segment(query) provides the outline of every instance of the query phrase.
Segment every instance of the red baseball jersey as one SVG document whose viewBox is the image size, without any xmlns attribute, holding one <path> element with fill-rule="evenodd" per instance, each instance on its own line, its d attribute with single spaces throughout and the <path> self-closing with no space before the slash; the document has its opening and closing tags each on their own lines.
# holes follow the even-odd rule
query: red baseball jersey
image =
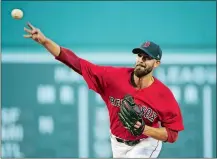
<svg viewBox="0 0 217 159">
<path fill-rule="evenodd" d="M 134 140 L 143 138 L 147 138 L 147 136 L 143 135 L 136 137 L 131 134 L 122 124 L 119 119 L 118 114 L 123 97 L 127 94 L 133 95 L 136 104 L 138 104 L 141 109 L 145 123 L 148 125 L 156 128 L 160 126 L 159 121 L 163 127 L 169 128 L 173 130 L 180 131 L 184 129 L 182 115 L 178 104 L 170 89 L 156 78 L 154 76 L 154 81 L 151 86 L 139 90 L 134 87 L 131 83 L 131 75 L 134 69 L 134 68 L 121 67 L 103 66 L 97 65 L 90 62 L 86 60 L 79 58 L 79 65 L 80 73 L 83 77 L 87 84 L 89 88 L 97 93 L 101 96 L 105 103 L 109 112 L 110 126 L 111 133 L 116 136 L 126 140 Z M 66 64 L 70 67 L 74 64 L 69 64 L 71 59 L 66 59 L 70 56 L 62 55 L 57 58 Z"/>
</svg>

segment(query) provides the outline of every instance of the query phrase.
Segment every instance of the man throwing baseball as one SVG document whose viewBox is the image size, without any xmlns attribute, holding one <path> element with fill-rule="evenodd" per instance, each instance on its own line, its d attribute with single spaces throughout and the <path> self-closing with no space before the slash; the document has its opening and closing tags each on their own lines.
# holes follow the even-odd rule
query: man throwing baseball
<svg viewBox="0 0 217 159">
<path fill-rule="evenodd" d="M 25 28 L 24 29 L 28 34 L 23 36 L 26 38 L 30 38 L 37 42 L 47 49 L 55 58 L 55 59 L 60 61 L 82 76 L 87 83 L 88 87 L 100 95 L 106 104 L 109 114 L 110 123 L 111 143 L 113 155 L 114 158 L 156 158 L 158 157 L 162 147 L 162 142 L 168 142 L 172 143 L 177 140 L 179 131 L 184 130 L 182 115 L 178 104 L 169 88 L 153 76 L 153 71 L 160 65 L 160 61 L 162 56 L 162 52 L 159 46 L 153 42 L 147 41 L 138 48 L 133 49 L 132 52 L 137 55 L 135 68 L 122 67 L 104 66 L 97 65 L 79 57 L 72 51 L 57 44 L 48 38 L 38 29 L 29 23 L 28 22 L 29 29 Z"/>
</svg>

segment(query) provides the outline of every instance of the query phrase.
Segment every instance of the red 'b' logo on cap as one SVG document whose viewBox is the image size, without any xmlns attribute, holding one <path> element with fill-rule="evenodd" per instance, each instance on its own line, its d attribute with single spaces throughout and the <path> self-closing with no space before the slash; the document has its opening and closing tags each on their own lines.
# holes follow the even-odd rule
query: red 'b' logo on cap
<svg viewBox="0 0 217 159">
<path fill-rule="evenodd" d="M 144 42 L 146 43 L 142 46 L 145 47 L 149 47 L 150 46 L 150 42 Z"/>
</svg>

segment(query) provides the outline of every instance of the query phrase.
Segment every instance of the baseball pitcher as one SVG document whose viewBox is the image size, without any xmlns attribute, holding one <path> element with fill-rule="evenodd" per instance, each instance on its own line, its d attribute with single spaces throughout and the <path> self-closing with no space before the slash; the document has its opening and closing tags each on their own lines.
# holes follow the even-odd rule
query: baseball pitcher
<svg viewBox="0 0 217 159">
<path fill-rule="evenodd" d="M 162 148 L 162 142 L 174 143 L 178 137 L 178 133 L 184 129 L 182 115 L 178 104 L 170 89 L 159 80 L 153 76 L 153 71 L 159 67 L 162 55 L 162 50 L 156 43 L 148 41 L 143 44 L 139 47 L 132 50 L 133 53 L 137 56 L 135 66 L 134 68 L 123 67 L 103 66 L 97 65 L 79 57 L 72 51 L 57 44 L 48 38 L 38 29 L 29 23 L 28 24 L 27 24 L 29 28 L 23 28 L 28 34 L 23 37 L 32 39 L 40 44 L 44 47 L 58 60 L 75 71 L 83 77 L 87 84 L 89 89 L 91 89 L 100 95 L 106 104 L 109 114 L 110 123 L 111 145 L 114 158 L 157 158 Z"/>
</svg>

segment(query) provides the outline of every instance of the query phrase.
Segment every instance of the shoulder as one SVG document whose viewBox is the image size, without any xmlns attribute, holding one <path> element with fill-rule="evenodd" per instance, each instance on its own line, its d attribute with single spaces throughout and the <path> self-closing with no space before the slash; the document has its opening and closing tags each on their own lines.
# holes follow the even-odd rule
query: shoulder
<svg viewBox="0 0 217 159">
<path fill-rule="evenodd" d="M 156 94 L 158 98 L 157 102 L 161 105 L 162 105 L 161 110 L 165 112 L 166 111 L 167 113 L 167 111 L 171 112 L 179 110 L 179 104 L 175 97 L 175 96 L 170 88 L 163 83 L 159 80 L 155 78 L 156 80 Z"/>
<path fill-rule="evenodd" d="M 106 73 L 107 71 L 107 73 L 112 72 L 110 73 L 121 72 L 128 72 L 134 68 L 131 68 L 118 66 L 102 65 L 94 63 L 91 62 L 85 59 L 80 58 L 79 60 L 80 60 L 81 67 L 82 67 L 93 70 L 99 70 Z"/>
<path fill-rule="evenodd" d="M 104 66 L 108 71 L 109 72 L 121 74 L 123 75 L 124 74 L 128 74 L 132 72 L 133 70 L 133 68 L 126 67 L 114 66 Z"/>
<path fill-rule="evenodd" d="M 157 91 L 160 96 L 164 99 L 167 100 L 171 100 L 175 99 L 174 95 L 170 88 L 165 84 L 155 77 L 154 77 L 156 81 L 156 87 L 158 91 Z"/>
</svg>

